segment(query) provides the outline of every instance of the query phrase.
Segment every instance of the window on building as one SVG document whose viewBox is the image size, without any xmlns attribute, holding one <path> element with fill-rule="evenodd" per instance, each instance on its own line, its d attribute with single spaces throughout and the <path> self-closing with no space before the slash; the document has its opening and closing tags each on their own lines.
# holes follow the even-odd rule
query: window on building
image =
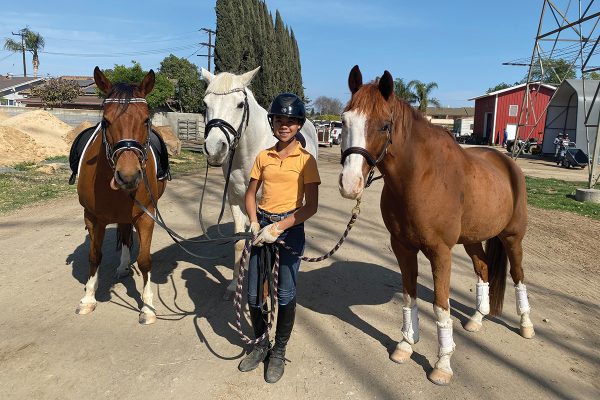
<svg viewBox="0 0 600 400">
<path fill-rule="evenodd" d="M 509 116 L 514 117 L 516 117 L 518 112 L 518 105 L 510 105 L 509 108 Z"/>
</svg>

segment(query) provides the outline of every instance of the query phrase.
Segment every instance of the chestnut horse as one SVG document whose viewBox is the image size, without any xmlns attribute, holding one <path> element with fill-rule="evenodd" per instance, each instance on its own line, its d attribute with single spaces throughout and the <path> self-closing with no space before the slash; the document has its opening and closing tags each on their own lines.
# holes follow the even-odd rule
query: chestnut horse
<svg viewBox="0 0 600 400">
<path fill-rule="evenodd" d="M 135 205 L 134 198 L 154 214 L 155 210 L 154 204 L 163 193 L 166 186 L 166 180 L 157 180 L 154 156 L 149 145 L 150 120 L 149 111 L 145 98 L 154 88 L 155 76 L 152 70 L 145 76 L 139 86 L 126 84 L 112 84 L 97 66 L 94 71 L 94 80 L 99 90 L 106 94 L 100 131 L 89 145 L 81 160 L 77 188 L 80 203 L 84 208 L 85 225 L 90 237 L 89 268 L 89 277 L 85 287 L 85 294 L 77 309 L 77 314 L 89 314 L 96 308 L 95 292 L 98 286 L 98 267 L 102 258 L 101 248 L 107 224 L 118 223 L 118 239 L 122 247 L 121 262 L 116 275 L 121 277 L 129 273 L 132 227 L 135 226 L 139 241 L 138 267 L 143 277 L 142 307 L 139 317 L 140 324 L 150 324 L 156 321 L 150 280 L 151 262 L 150 251 L 154 221 Z"/>
<path fill-rule="evenodd" d="M 404 305 L 403 312 L 402 339 L 390 357 L 394 362 L 405 363 L 412 355 L 412 347 L 419 339 L 417 300 L 418 252 L 422 251 L 431 263 L 434 286 L 434 312 L 437 322 L 438 360 L 428 378 L 435 383 L 443 385 L 450 383 L 453 373 L 449 361 L 455 348 L 452 334 L 449 298 L 452 247 L 461 243 L 472 260 L 478 279 L 476 290 L 476 312 L 465 326 L 468 331 L 478 331 L 486 314 L 501 314 L 506 281 L 507 257 L 510 262 L 510 271 L 516 290 L 517 311 L 520 316 L 520 334 L 528 339 L 534 335 L 522 266 L 522 241 L 527 227 L 527 201 L 524 175 L 514 161 L 497 151 L 489 148 L 462 149 L 448 131 L 429 122 L 416 110 L 395 96 L 393 78 L 387 70 L 378 81 L 363 85 L 360 69 L 356 65 L 349 74 L 349 86 L 352 96 L 343 114 L 342 147 L 342 169 L 339 179 L 339 191 L 345 198 L 357 199 L 371 182 L 375 167 L 382 173 L 384 182 L 380 205 L 384 222 L 391 236 L 391 244 L 402 273 Z M 486 241 L 486 250 L 481 244 Z"/>
</svg>

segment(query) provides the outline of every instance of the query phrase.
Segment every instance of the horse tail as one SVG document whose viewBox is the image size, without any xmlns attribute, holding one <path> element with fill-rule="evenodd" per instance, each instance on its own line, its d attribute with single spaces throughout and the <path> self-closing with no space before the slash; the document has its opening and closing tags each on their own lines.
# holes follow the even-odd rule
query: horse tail
<svg viewBox="0 0 600 400">
<path fill-rule="evenodd" d="M 500 315 L 502 312 L 505 290 L 506 285 L 507 267 L 507 262 L 508 260 L 506 251 L 500 239 L 496 236 L 486 241 L 485 247 L 485 251 L 488 263 L 488 274 L 490 286 L 490 315 Z"/>
</svg>

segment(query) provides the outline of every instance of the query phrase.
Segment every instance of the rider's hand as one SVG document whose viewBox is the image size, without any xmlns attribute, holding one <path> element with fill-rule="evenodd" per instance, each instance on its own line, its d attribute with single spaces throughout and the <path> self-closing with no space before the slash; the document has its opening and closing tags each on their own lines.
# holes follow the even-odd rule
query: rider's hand
<svg viewBox="0 0 600 400">
<path fill-rule="evenodd" d="M 277 222 L 272 224 L 268 225 L 263 228 L 259 231 L 257 236 L 253 239 L 252 245 L 259 247 L 266 243 L 272 243 L 276 241 L 279 236 L 283 231 L 279 229 Z"/>
<path fill-rule="evenodd" d="M 260 229 L 260 224 L 257 222 L 251 222 L 250 225 L 250 232 L 252 233 L 253 237 L 256 237 L 258 234 L 261 228 Z"/>
</svg>

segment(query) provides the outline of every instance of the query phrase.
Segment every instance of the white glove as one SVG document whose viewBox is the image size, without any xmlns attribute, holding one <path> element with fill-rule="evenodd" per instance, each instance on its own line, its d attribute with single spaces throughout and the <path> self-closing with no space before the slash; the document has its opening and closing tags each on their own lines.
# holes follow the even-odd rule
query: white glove
<svg viewBox="0 0 600 400">
<path fill-rule="evenodd" d="M 261 247 L 265 243 L 272 243 L 276 241 L 279 236 L 283 231 L 279 230 L 278 223 L 274 223 L 269 225 L 268 225 L 261 229 L 258 234 L 254 239 L 252 243 L 253 246 Z"/>
<path fill-rule="evenodd" d="M 260 224 L 257 222 L 251 222 L 250 225 L 250 232 L 252 233 L 253 237 L 256 237 L 258 234 L 261 228 L 260 229 Z"/>
</svg>

